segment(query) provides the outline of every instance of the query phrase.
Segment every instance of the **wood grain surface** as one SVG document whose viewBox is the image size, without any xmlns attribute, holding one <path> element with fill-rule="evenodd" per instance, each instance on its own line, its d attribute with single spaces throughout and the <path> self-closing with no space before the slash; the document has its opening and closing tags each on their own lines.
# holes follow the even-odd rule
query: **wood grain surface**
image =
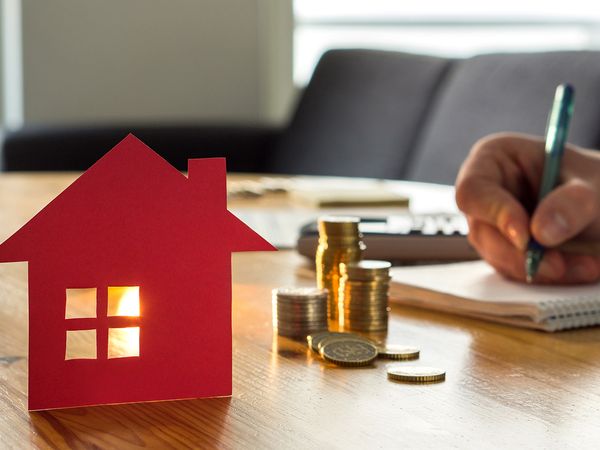
<svg viewBox="0 0 600 450">
<path fill-rule="evenodd" d="M 27 280 L 25 263 L 0 265 L 0 448 L 371 448 L 598 448 L 600 441 L 600 328 L 595 328 L 551 334 L 507 327 L 454 316 L 393 306 L 387 342 L 412 344 L 422 348 L 419 364 L 439 366 L 447 370 L 447 381 L 438 384 L 412 385 L 388 381 L 383 360 L 368 368 L 346 369 L 323 363 L 301 343 L 273 336 L 270 291 L 276 286 L 311 283 L 294 275 L 303 260 L 291 251 L 273 253 L 236 254 L 233 258 L 233 397 L 223 398 L 80 408 L 31 413 L 26 410 L 27 382 Z M 32 175 L 13 174 L 0 176 L 0 239 L 6 238 L 74 179 L 74 175 Z"/>
</svg>

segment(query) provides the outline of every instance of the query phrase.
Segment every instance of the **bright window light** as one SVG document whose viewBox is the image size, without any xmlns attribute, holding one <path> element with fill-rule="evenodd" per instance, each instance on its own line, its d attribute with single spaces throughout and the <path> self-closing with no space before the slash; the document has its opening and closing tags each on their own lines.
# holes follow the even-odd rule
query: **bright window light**
<svg viewBox="0 0 600 450">
<path fill-rule="evenodd" d="M 368 2 L 353 0 L 329 0 L 325 2 L 314 0 L 294 0 L 295 27 L 294 40 L 294 82 L 301 86 L 307 83 L 319 58 L 326 50 L 336 48 L 368 48 L 401 51 L 457 58 L 468 57 L 477 54 L 499 52 L 518 52 L 595 49 L 600 48 L 600 8 L 590 8 L 589 3 L 579 0 L 564 2 L 536 0 L 527 2 L 512 0 L 494 3 L 468 0 L 415 2 L 400 2 L 396 0 L 372 0 Z"/>
<path fill-rule="evenodd" d="M 107 316 L 140 316 L 140 309 L 139 286 L 121 286 L 117 287 L 108 287 L 108 307 Z"/>
</svg>

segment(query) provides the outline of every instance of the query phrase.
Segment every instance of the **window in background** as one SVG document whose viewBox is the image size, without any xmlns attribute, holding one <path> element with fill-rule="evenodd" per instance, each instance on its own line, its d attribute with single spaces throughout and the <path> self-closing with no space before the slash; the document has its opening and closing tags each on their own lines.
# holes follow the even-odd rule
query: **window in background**
<svg viewBox="0 0 600 450">
<path fill-rule="evenodd" d="M 21 18 L 21 0 L 0 0 L 0 128 L 17 128 L 23 124 L 23 97 L 22 74 L 22 41 Z"/>
<path fill-rule="evenodd" d="M 591 2 L 580 0 L 566 2 L 535 0 L 506 0 L 492 4 L 485 2 L 470 0 L 411 2 L 392 0 L 330 0 L 326 2 L 315 0 L 294 0 L 294 82 L 301 87 L 307 83 L 317 61 L 324 51 L 333 48 L 370 48 L 438 55 L 450 57 L 466 57 L 481 53 L 595 49 L 600 47 L 600 6 L 590 7 Z"/>
</svg>

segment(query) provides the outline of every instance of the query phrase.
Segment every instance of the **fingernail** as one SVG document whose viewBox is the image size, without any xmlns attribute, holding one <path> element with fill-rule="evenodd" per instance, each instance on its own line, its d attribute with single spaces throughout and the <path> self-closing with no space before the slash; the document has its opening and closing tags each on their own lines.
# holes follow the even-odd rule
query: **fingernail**
<svg viewBox="0 0 600 450">
<path fill-rule="evenodd" d="M 554 244 L 559 242 L 563 240 L 569 231 L 569 225 L 566 219 L 562 214 L 555 212 L 540 231 L 540 234 L 543 241 L 548 244 Z"/>
<path fill-rule="evenodd" d="M 510 240 L 514 246 L 521 250 L 525 249 L 527 244 L 528 238 L 525 233 L 519 231 L 517 226 L 513 222 L 509 222 L 506 226 L 506 232 Z"/>
<path fill-rule="evenodd" d="M 544 258 L 541 262 L 539 267 L 538 274 L 544 277 L 551 279 L 556 279 L 561 277 L 561 271 L 560 267 L 554 265 Z"/>
</svg>

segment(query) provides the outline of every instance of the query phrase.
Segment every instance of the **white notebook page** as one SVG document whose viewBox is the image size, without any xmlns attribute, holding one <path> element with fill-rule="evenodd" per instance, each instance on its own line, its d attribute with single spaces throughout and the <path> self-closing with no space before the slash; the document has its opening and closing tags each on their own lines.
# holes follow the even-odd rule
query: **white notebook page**
<svg viewBox="0 0 600 450">
<path fill-rule="evenodd" d="M 466 262 L 438 265 L 403 267 L 395 267 L 391 269 L 392 283 L 399 283 L 435 291 L 441 293 L 472 300 L 483 302 L 506 303 L 526 303 L 539 305 L 548 301 L 573 299 L 575 301 L 584 299 L 600 301 L 600 283 L 584 285 L 564 286 L 566 285 L 554 286 L 528 285 L 524 283 L 510 281 L 497 274 L 493 268 L 483 261 Z"/>
</svg>

